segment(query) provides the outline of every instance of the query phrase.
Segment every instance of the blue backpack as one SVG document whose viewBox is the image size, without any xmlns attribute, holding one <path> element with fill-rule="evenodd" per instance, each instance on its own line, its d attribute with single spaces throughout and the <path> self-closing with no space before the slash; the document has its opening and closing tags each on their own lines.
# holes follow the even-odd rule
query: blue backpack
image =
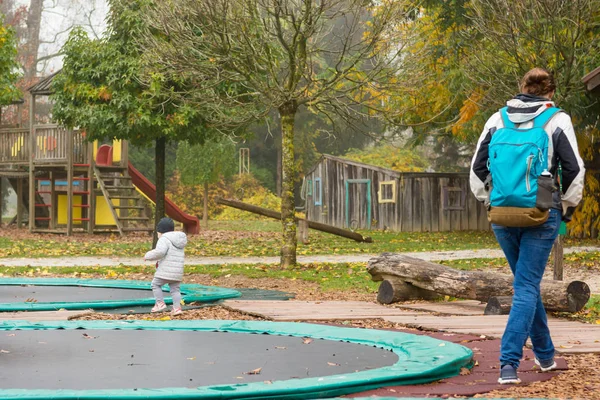
<svg viewBox="0 0 600 400">
<path fill-rule="evenodd" d="M 552 203 L 552 193 L 557 190 L 553 178 L 548 170 L 548 151 L 549 139 L 544 127 L 556 113 L 560 112 L 560 108 L 550 107 L 545 110 L 533 120 L 533 127 L 523 129 L 519 128 L 508 118 L 507 107 L 500 109 L 503 126 L 493 133 L 488 150 L 488 168 L 490 172 L 487 183 L 489 197 L 488 206 L 488 220 L 495 224 L 512 227 L 523 227 L 539 225 L 547 220 Z"/>
</svg>

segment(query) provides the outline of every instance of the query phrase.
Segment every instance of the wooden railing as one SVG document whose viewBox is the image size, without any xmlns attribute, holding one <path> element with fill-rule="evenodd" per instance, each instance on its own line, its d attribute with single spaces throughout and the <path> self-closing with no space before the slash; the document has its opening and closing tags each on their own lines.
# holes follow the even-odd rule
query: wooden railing
<svg viewBox="0 0 600 400">
<path fill-rule="evenodd" d="M 33 136 L 32 140 L 30 130 L 26 128 L 20 128 L 0 129 L 0 164 L 28 164 L 32 158 L 35 165 L 53 164 L 65 165 L 70 162 L 76 164 L 85 164 L 89 162 L 88 158 L 90 145 L 85 139 L 85 133 L 78 130 L 69 130 L 58 125 L 37 125 L 32 128 Z M 33 148 L 33 157 L 30 157 L 30 148 Z"/>
<path fill-rule="evenodd" d="M 63 127 L 56 125 L 38 125 L 33 128 L 33 161 L 35 164 L 52 163 L 61 163 L 67 161 L 69 132 Z"/>
<path fill-rule="evenodd" d="M 29 163 L 29 142 L 30 134 L 28 128 L 11 128 L 9 129 L 0 129 L 0 164 L 6 164 Z"/>
</svg>

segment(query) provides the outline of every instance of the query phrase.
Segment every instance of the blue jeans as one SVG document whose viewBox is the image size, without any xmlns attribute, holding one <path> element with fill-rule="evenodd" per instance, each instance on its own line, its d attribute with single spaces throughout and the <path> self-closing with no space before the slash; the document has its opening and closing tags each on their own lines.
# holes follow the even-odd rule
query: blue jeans
<svg viewBox="0 0 600 400">
<path fill-rule="evenodd" d="M 543 274 L 546 267 L 553 244 L 557 236 L 561 220 L 561 212 L 556 209 L 551 209 L 548 219 L 544 224 L 538 226 L 522 228 L 505 227 L 492 224 L 492 228 L 509 264 L 514 277 L 513 287 L 514 291 L 512 306 L 506 328 L 502 339 L 500 361 L 501 366 L 509 364 L 518 367 L 523 354 L 523 347 L 530 336 L 534 353 L 537 359 L 541 361 L 551 360 L 554 356 L 554 348 L 547 323 L 547 318 L 540 294 L 540 286 Z"/>
</svg>

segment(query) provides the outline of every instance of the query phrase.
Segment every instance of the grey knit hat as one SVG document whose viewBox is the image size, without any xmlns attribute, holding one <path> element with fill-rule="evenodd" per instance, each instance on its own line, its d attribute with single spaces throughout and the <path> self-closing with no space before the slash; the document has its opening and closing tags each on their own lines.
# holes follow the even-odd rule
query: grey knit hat
<svg viewBox="0 0 600 400">
<path fill-rule="evenodd" d="M 172 219 L 167 217 L 163 217 L 158 223 L 156 227 L 156 231 L 159 233 L 164 233 L 174 231 L 174 223 Z"/>
</svg>

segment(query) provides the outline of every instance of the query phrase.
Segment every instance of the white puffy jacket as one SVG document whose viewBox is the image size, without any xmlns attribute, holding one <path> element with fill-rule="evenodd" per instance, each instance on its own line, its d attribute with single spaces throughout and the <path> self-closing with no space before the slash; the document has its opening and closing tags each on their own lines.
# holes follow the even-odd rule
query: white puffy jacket
<svg viewBox="0 0 600 400">
<path fill-rule="evenodd" d="M 156 248 L 146 253 L 145 260 L 152 261 L 158 261 L 157 269 L 155 273 L 155 277 L 174 281 L 182 281 L 184 270 L 184 258 L 185 260 L 184 248 L 187 243 L 187 235 L 183 232 L 174 231 L 164 233 L 159 239 L 157 243 Z"/>
</svg>

